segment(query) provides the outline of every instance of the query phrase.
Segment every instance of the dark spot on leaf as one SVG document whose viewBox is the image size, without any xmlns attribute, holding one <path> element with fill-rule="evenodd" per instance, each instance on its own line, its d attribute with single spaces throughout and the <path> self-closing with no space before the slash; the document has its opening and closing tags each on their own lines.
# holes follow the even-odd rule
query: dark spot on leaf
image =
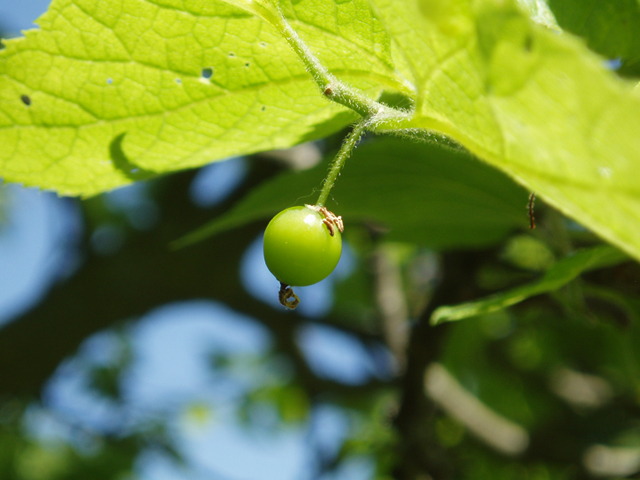
<svg viewBox="0 0 640 480">
<path fill-rule="evenodd" d="M 205 79 L 210 79 L 213 75 L 213 68 L 209 67 L 205 67 L 207 68 L 203 68 L 201 73 L 201 77 Z"/>
<path fill-rule="evenodd" d="M 250 64 L 248 61 L 246 64 L 245 62 L 245 67 L 249 67 L 250 65 Z"/>
<path fill-rule="evenodd" d="M 27 106 L 30 106 L 31 104 L 31 98 L 27 95 L 23 94 L 21 97 L 21 101 Z"/>
<path fill-rule="evenodd" d="M 485 92 L 488 94 L 493 94 L 495 90 L 495 88 L 491 81 L 486 81 L 485 84 Z"/>
<path fill-rule="evenodd" d="M 266 47 L 267 46 L 266 42 L 260 42 L 260 46 L 262 47 Z"/>
<path fill-rule="evenodd" d="M 235 57 L 235 53 L 231 52 L 227 55 L 230 57 Z"/>
<path fill-rule="evenodd" d="M 531 52 L 533 48 L 533 37 L 530 33 L 529 35 L 527 35 L 524 41 L 524 45 L 523 45 L 526 52 Z"/>
<path fill-rule="evenodd" d="M 262 106 L 261 109 L 261 111 L 265 111 L 266 110 L 266 106 Z"/>
</svg>

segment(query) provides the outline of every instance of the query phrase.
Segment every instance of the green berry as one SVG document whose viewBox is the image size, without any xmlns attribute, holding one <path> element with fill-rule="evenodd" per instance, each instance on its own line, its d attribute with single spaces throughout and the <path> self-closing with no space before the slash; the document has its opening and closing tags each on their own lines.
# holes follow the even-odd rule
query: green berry
<svg viewBox="0 0 640 480">
<path fill-rule="evenodd" d="M 333 228 L 333 237 L 328 227 L 323 222 L 324 217 L 318 212 L 306 206 L 298 206 L 289 208 L 280 212 L 271 220 L 266 229 L 264 237 L 264 255 L 267 266 L 273 275 L 282 283 L 292 286 L 306 286 L 319 282 L 328 276 L 335 268 L 340 258 L 342 246 L 340 230 Z"/>
</svg>

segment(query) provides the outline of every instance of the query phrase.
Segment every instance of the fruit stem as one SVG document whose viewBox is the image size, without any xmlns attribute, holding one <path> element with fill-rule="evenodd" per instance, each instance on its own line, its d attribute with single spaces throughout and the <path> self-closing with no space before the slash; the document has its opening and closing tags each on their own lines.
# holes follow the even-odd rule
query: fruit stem
<svg viewBox="0 0 640 480">
<path fill-rule="evenodd" d="M 275 0 L 233 0 L 232 3 L 256 14 L 269 23 L 280 33 L 301 60 L 324 96 L 329 100 L 342 105 L 359 114 L 362 118 L 355 126 L 342 145 L 324 182 L 316 206 L 323 207 L 336 180 L 346 160 L 350 155 L 365 130 L 375 131 L 379 129 L 402 129 L 405 135 L 413 137 L 417 136 L 414 130 L 402 127 L 412 119 L 412 112 L 393 108 L 369 98 L 361 92 L 335 77 L 320 61 L 312 52 L 289 23 L 280 10 Z M 397 86 L 401 90 L 415 93 L 415 88 L 409 84 Z"/>
<path fill-rule="evenodd" d="M 324 207 L 329 195 L 330 191 L 334 185 L 346 160 L 351 154 L 367 127 L 367 123 L 365 119 L 355 124 L 350 134 L 345 139 L 338 153 L 335 158 L 331 167 L 325 179 L 316 205 L 319 207 Z"/>
<path fill-rule="evenodd" d="M 291 26 L 280 10 L 275 0 L 234 0 L 234 3 L 258 15 L 276 28 L 301 60 L 324 96 L 329 100 L 342 105 L 359 114 L 362 118 L 354 127 L 351 133 L 345 140 L 325 180 L 317 203 L 317 207 L 323 207 L 336 180 L 346 160 L 350 155 L 365 130 L 375 131 L 382 127 L 386 129 L 401 129 L 412 117 L 412 112 L 392 108 L 368 97 L 361 92 L 335 77 L 320 61 L 312 52 Z M 405 135 L 415 137 L 415 132 L 410 129 L 403 129 Z M 414 93 L 415 87 L 408 90 Z M 407 89 L 400 85 L 400 90 Z"/>
</svg>

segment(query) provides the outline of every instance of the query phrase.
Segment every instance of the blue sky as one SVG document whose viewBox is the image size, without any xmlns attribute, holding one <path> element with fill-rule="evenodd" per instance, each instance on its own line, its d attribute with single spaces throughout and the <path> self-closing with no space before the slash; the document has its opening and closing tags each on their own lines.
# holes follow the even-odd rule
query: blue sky
<svg viewBox="0 0 640 480">
<path fill-rule="evenodd" d="M 46 11 L 49 5 L 49 0 L 3 0 L 0 4 L 0 27 L 7 30 L 11 34 L 16 34 L 23 30 L 34 28 L 33 21 Z"/>
</svg>

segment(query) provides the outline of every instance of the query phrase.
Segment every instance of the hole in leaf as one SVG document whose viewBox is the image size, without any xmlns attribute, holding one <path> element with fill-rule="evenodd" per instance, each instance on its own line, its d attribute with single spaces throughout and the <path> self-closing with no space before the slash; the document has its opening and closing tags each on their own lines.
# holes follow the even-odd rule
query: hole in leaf
<svg viewBox="0 0 640 480">
<path fill-rule="evenodd" d="M 21 97 L 21 101 L 27 106 L 30 106 L 31 104 L 31 98 L 27 95 L 23 94 Z"/>
<path fill-rule="evenodd" d="M 213 68 L 209 67 L 205 67 L 207 68 L 203 68 L 201 73 L 201 77 L 205 79 L 209 79 L 212 77 L 213 73 Z"/>
<path fill-rule="evenodd" d="M 175 80 L 177 84 L 181 84 L 182 82 L 180 78 L 176 78 Z"/>
<path fill-rule="evenodd" d="M 107 79 L 107 84 L 111 85 L 113 82 L 114 81 L 110 78 Z"/>
<path fill-rule="evenodd" d="M 605 67 L 611 70 L 616 70 L 620 69 L 622 65 L 622 61 L 619 57 L 615 59 L 609 60 L 605 60 Z"/>
</svg>

